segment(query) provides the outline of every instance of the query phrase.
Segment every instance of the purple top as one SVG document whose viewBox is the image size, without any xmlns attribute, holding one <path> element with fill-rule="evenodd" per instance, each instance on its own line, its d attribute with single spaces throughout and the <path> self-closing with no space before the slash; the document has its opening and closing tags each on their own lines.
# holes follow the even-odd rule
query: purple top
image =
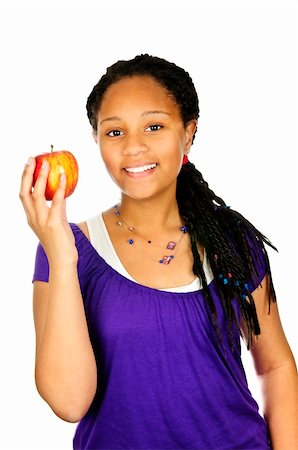
<svg viewBox="0 0 298 450">
<path fill-rule="evenodd" d="M 258 406 L 250 393 L 241 360 L 240 337 L 235 328 L 234 335 L 236 350 L 232 352 L 229 345 L 227 334 L 223 332 L 224 347 L 218 343 L 204 299 L 201 291 L 185 293 L 174 293 L 146 287 L 129 280 L 117 272 L 104 261 L 77 225 L 71 224 L 79 253 L 78 272 L 91 341 L 93 346 L 98 368 L 98 388 L 94 400 L 86 414 L 78 424 L 73 442 L 74 449 L 149 449 L 186 449 L 215 450 L 234 449 L 259 450 L 270 449 L 267 426 L 265 421 L 258 412 Z M 43 249 L 39 243 L 33 280 L 48 281 L 48 262 Z M 248 285 L 251 292 L 258 286 L 266 273 L 265 259 L 261 255 L 258 265 L 258 276 L 252 277 Z M 209 284 L 216 305 L 220 327 L 224 330 L 226 321 L 214 281 Z"/>
</svg>

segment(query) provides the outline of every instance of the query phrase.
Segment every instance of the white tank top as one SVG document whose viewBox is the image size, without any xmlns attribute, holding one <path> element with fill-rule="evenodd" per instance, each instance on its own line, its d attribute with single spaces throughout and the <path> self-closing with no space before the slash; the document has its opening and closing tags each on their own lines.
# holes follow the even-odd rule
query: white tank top
<svg viewBox="0 0 298 450">
<path fill-rule="evenodd" d="M 137 283 L 126 270 L 122 264 L 115 250 L 107 230 L 102 214 L 99 215 L 87 220 L 87 226 L 91 243 L 92 245 L 98 253 L 112 268 L 125 277 Z M 197 276 L 192 283 L 186 285 L 170 288 L 164 288 L 159 290 L 173 292 L 193 292 L 202 289 L 202 283 Z M 205 250 L 204 251 L 203 267 L 208 285 L 213 279 L 213 274 L 209 264 L 207 264 Z"/>
</svg>

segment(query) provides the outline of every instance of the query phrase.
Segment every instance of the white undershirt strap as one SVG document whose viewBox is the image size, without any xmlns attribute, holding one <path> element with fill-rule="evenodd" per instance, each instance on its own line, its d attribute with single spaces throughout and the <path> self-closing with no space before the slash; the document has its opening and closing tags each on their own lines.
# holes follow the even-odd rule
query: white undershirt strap
<svg viewBox="0 0 298 450">
<path fill-rule="evenodd" d="M 87 220 L 87 225 L 91 243 L 98 253 L 112 268 L 125 277 L 135 282 L 136 282 L 125 269 L 118 256 L 113 245 L 107 230 L 102 214 L 100 214 Z M 161 289 L 160 290 L 172 292 L 193 292 L 202 289 L 202 284 L 197 276 L 193 282 L 187 285 L 177 287 Z M 208 285 L 212 281 L 213 275 L 210 267 L 206 261 L 206 256 L 204 251 L 203 269 L 205 273 Z"/>
</svg>

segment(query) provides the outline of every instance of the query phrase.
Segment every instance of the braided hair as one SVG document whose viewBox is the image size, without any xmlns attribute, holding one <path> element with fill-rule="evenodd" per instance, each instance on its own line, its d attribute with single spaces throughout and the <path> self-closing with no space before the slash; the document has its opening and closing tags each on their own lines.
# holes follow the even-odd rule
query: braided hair
<svg viewBox="0 0 298 450">
<path fill-rule="evenodd" d="M 252 335 L 260 335 L 260 328 L 253 298 L 248 288 L 248 281 L 253 274 L 257 275 L 255 261 L 252 257 L 250 242 L 254 243 L 260 249 L 264 259 L 269 282 L 269 290 L 268 307 L 270 313 L 270 303 L 277 301 L 272 279 L 269 260 L 264 243 L 276 250 L 275 246 L 241 214 L 227 206 L 225 202 L 211 190 L 201 174 L 190 161 L 182 166 L 178 176 L 176 194 L 179 211 L 184 220 L 189 231 L 194 262 L 193 267 L 193 273 L 201 280 L 204 296 L 210 310 L 212 322 L 217 336 L 221 341 L 221 334 L 218 325 L 216 308 L 209 289 L 198 250 L 197 244 L 201 243 L 205 249 L 205 254 L 214 276 L 214 282 L 217 288 L 222 306 L 228 319 L 229 335 L 233 346 L 233 324 L 242 333 L 232 305 L 236 299 L 247 329 L 248 341 L 248 349 L 252 343 Z M 185 127 L 189 121 L 199 118 L 199 103 L 197 93 L 190 75 L 183 69 L 172 63 L 160 58 L 143 53 L 128 61 L 121 60 L 110 66 L 93 89 L 87 100 L 87 115 L 94 131 L 97 132 L 97 116 L 105 93 L 108 87 L 125 77 L 140 76 L 149 76 L 155 79 L 172 97 L 179 109 Z"/>
</svg>

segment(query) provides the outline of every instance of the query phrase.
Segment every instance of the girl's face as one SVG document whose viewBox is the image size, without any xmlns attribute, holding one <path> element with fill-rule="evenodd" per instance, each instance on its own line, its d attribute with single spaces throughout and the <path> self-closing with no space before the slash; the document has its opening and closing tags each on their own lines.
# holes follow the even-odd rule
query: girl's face
<svg viewBox="0 0 298 450">
<path fill-rule="evenodd" d="M 135 76 L 122 79 L 109 87 L 104 95 L 98 115 L 98 131 L 94 137 L 99 146 L 103 160 L 110 175 L 115 182 L 126 196 L 137 199 L 153 198 L 166 191 L 175 195 L 176 189 L 176 180 L 181 167 L 183 155 L 189 151 L 196 126 L 195 120 L 184 126 L 179 109 L 173 99 L 163 87 L 151 77 L 143 76 Z"/>
</svg>

